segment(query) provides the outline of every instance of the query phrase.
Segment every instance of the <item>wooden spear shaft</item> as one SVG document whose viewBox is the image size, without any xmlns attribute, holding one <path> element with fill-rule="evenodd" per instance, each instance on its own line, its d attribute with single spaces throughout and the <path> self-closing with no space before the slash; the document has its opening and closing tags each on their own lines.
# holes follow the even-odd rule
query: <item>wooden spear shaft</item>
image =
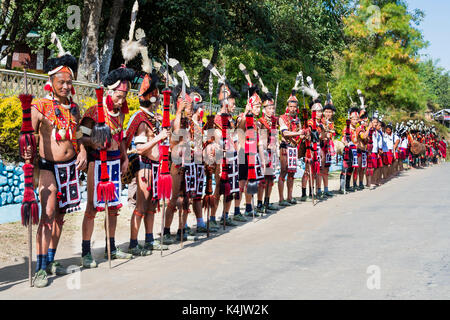
<svg viewBox="0 0 450 320">
<path fill-rule="evenodd" d="M 28 233 L 28 253 L 29 255 L 28 266 L 29 284 L 31 288 L 33 286 L 32 281 L 32 218 L 31 211 L 28 218 L 28 225 L 27 229 Z M 27 76 L 26 67 L 24 67 L 24 78 L 25 94 L 28 94 L 27 81 Z M 30 160 L 27 160 L 26 163 L 30 164 Z"/>
</svg>

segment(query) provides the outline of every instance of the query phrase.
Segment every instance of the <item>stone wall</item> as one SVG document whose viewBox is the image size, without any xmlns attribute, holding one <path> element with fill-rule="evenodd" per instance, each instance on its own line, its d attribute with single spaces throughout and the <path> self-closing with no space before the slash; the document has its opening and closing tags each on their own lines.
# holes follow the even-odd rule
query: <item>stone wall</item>
<svg viewBox="0 0 450 320">
<path fill-rule="evenodd" d="M 19 164 L 18 166 L 6 165 L 0 160 L 0 206 L 11 204 L 21 203 L 23 198 L 24 184 L 24 176 L 22 168 L 23 163 Z"/>
</svg>

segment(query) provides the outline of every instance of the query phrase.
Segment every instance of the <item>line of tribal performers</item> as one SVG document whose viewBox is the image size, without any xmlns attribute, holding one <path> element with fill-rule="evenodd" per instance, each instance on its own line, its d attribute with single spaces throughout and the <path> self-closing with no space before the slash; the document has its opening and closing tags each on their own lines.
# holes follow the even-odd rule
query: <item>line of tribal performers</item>
<svg viewBox="0 0 450 320">
<path fill-rule="evenodd" d="M 304 86 L 302 74 L 297 75 L 292 93 L 287 101 L 285 114 L 275 117 L 275 99 L 258 76 L 259 87 L 252 82 L 244 65 L 240 66 L 248 85 L 246 109 L 236 117 L 232 117 L 239 94 L 208 61 L 204 64 L 218 80 L 219 112 L 204 117 L 208 108 L 201 90 L 191 86 L 179 63 L 173 59 L 169 63 L 182 79 L 182 85 L 167 87 L 168 69 L 160 73 L 148 64 L 148 56 L 143 51 L 143 80 L 139 89 L 140 110 L 131 116 L 126 131 L 123 125 L 128 109 L 126 97 L 136 73 L 124 65 L 110 72 L 97 92 L 97 103 L 82 114 L 79 106 L 73 101 L 74 89 L 72 82 L 77 68 L 77 60 L 60 48 L 59 56 L 48 61 L 45 67 L 49 79 L 45 87 L 49 94 L 28 104 L 22 100 L 24 112 L 23 128 L 29 127 L 38 137 L 38 142 L 27 146 L 21 153 L 26 162 L 37 162 L 41 213 L 36 238 L 37 263 L 33 286 L 40 288 L 48 284 L 48 274 L 61 275 L 67 272 L 54 258 L 63 227 L 65 214 L 79 210 L 80 198 L 79 172 L 87 172 L 87 201 L 82 227 L 81 266 L 94 269 L 98 265 L 91 253 L 91 239 L 97 212 L 107 211 L 110 254 L 112 259 L 128 259 L 151 254 L 153 250 L 167 250 L 170 243 L 188 240 L 197 233 L 217 232 L 222 226 L 233 226 L 263 214 L 271 214 L 280 209 L 297 203 L 294 193 L 294 176 L 301 161 L 305 162 L 300 201 L 306 201 L 308 182 L 310 195 L 322 200 L 335 195 L 328 189 L 328 172 L 338 153 L 343 155 L 340 193 L 378 185 L 402 168 L 405 158 L 419 166 L 446 153 L 434 130 L 414 122 L 398 125 L 395 130 L 375 116 L 369 120 L 363 100 L 360 109 L 352 105 L 341 141 L 335 139 L 333 116 L 335 109 L 329 94 L 323 106 L 310 78 Z M 115 242 L 117 217 L 122 206 L 120 196 L 123 183 L 128 184 L 128 204 L 132 211 L 129 249 L 123 252 Z M 311 96 L 310 116 L 305 105 L 301 122 L 296 94 L 299 90 Z M 98 189 L 105 178 L 113 183 L 112 196 L 106 207 Z M 154 214 L 163 207 L 165 213 L 160 238 L 154 237 Z M 188 230 L 186 222 L 191 209 L 197 220 L 196 229 Z M 277 176 L 279 199 L 277 204 L 269 202 Z M 176 236 L 171 234 L 172 221 L 177 210 L 179 216 Z M 138 243 L 138 232 L 143 221 L 146 239 L 142 245 Z M 159 79 L 165 73 L 166 85 L 161 102 Z M 222 221 L 215 220 L 219 202 L 223 201 Z M 32 186 L 32 173 L 26 173 L 26 184 Z M 168 116 L 170 107 L 176 112 L 170 121 Z M 167 202 L 161 200 L 162 193 L 167 195 Z M 246 205 L 243 214 L 240 209 L 241 203 Z M 161 104 L 164 112 L 158 112 Z"/>
</svg>

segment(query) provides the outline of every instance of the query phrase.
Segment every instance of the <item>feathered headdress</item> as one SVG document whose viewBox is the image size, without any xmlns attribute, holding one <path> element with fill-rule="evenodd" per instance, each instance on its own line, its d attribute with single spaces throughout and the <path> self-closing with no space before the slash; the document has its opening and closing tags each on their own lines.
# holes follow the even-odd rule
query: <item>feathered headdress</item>
<svg viewBox="0 0 450 320">
<path fill-rule="evenodd" d="M 335 112 L 336 110 L 335 106 L 334 105 L 332 100 L 332 96 L 329 90 L 328 83 L 327 81 L 327 94 L 326 103 L 324 107 L 323 106 L 323 110 L 329 109 Z"/>
<path fill-rule="evenodd" d="M 56 33 L 52 32 L 51 37 L 51 42 L 58 47 L 58 55 L 56 58 L 52 58 L 48 60 L 44 67 L 44 72 L 51 76 L 57 73 L 61 73 L 65 72 L 70 74 L 74 79 L 74 74 L 77 70 L 77 61 L 75 57 L 71 55 L 69 51 L 65 51 Z M 52 85 L 50 79 L 49 79 L 44 86 L 44 90 L 52 92 L 53 90 Z M 72 86 L 71 94 L 74 95 L 75 93 L 74 87 Z"/>
<path fill-rule="evenodd" d="M 255 77 L 258 81 L 260 83 L 262 92 L 265 94 L 266 94 L 270 91 L 268 89 L 264 84 L 261 77 L 259 75 L 257 71 L 255 70 L 253 70 L 253 73 Z"/>
<path fill-rule="evenodd" d="M 296 94 L 299 89 L 300 89 L 299 86 L 302 76 L 302 72 L 300 71 L 297 75 L 295 80 L 294 87 L 293 87 L 290 95 L 287 101 L 287 103 L 293 102 L 294 103 L 298 103 L 298 99 L 296 98 Z M 287 109 L 286 112 L 287 114 Z"/>
<path fill-rule="evenodd" d="M 136 0 L 133 6 L 132 10 L 130 28 L 129 33 L 128 40 L 122 39 L 121 44 L 121 52 L 126 64 L 137 56 L 146 45 L 145 38 L 145 33 L 142 37 L 143 30 L 141 29 L 136 30 L 136 36 L 137 40 L 134 40 L 135 33 L 134 31 L 139 7 L 138 5 L 138 1 Z"/>
<path fill-rule="evenodd" d="M 301 87 L 304 92 L 308 95 L 312 97 L 312 102 L 313 104 L 319 102 L 320 104 L 319 96 L 320 96 L 318 92 L 315 90 L 313 82 L 311 77 L 309 75 L 306 79 L 308 84 L 308 86 L 303 86 Z"/>
<path fill-rule="evenodd" d="M 243 72 L 244 76 L 247 81 L 248 89 L 247 87 L 248 97 L 248 103 L 252 105 L 254 104 L 261 103 L 261 99 L 259 95 L 259 87 L 255 84 L 252 83 L 251 79 L 247 70 L 244 64 L 240 63 L 239 65 L 239 69 Z"/>
<path fill-rule="evenodd" d="M 216 67 L 207 59 L 202 59 L 202 63 L 204 67 L 208 70 L 215 76 L 218 78 L 218 82 L 223 84 L 226 81 L 225 76 L 221 75 L 218 71 Z"/>
<path fill-rule="evenodd" d="M 248 87 L 252 87 L 253 85 L 253 84 L 250 77 L 248 72 L 244 64 L 240 63 L 239 65 L 239 69 L 243 72 L 244 76 L 247 81 Z"/>
<path fill-rule="evenodd" d="M 173 58 L 170 58 L 168 63 L 181 79 L 185 81 L 186 87 L 190 88 L 190 83 L 188 78 L 186 74 L 179 61 Z"/>
</svg>

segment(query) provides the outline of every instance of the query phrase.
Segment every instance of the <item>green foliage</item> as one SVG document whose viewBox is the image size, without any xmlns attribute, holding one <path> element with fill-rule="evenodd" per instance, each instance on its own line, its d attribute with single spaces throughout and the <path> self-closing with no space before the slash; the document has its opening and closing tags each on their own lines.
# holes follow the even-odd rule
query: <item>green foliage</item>
<svg viewBox="0 0 450 320">
<path fill-rule="evenodd" d="M 50 0 L 43 10 L 34 28 L 34 30 L 39 32 L 40 37 L 36 38 L 27 38 L 27 43 L 35 52 L 40 48 L 45 48 L 47 47 L 57 53 L 58 52 L 56 46 L 50 43 L 51 35 L 52 31 L 56 33 L 60 39 L 63 47 L 66 51 L 70 51 L 74 56 L 78 57 L 81 49 L 81 33 L 80 29 L 68 29 L 67 24 L 68 16 L 67 11 L 68 7 L 74 5 L 79 6 L 80 10 L 83 6 L 83 0 Z"/>
<path fill-rule="evenodd" d="M 450 76 L 449 72 L 442 68 L 437 66 L 437 60 L 435 63 L 432 59 L 419 63 L 419 77 L 424 85 L 426 92 L 426 96 L 430 109 L 435 112 L 443 108 L 448 108 L 450 105 L 450 92 L 449 88 L 450 82 Z"/>
<path fill-rule="evenodd" d="M 18 151 L 18 139 L 20 132 L 22 121 L 22 110 L 20 100 L 15 96 L 6 96 L 0 95 L 0 153 L 3 160 L 10 161 L 19 161 L 20 159 Z"/>
<path fill-rule="evenodd" d="M 401 2 L 389 1 L 381 7 L 379 26 L 375 24 L 370 28 L 374 13 L 369 9 L 371 2 L 367 0 L 362 0 L 358 9 L 343 20 L 345 25 L 344 31 L 349 40 L 349 45 L 343 52 L 343 59 L 338 62 L 344 64 L 339 67 L 344 73 L 342 77 L 338 78 L 334 89 L 337 102 L 340 112 L 344 111 L 348 106 L 350 101 L 347 97 L 346 89 L 355 100 L 357 99 L 356 92 L 358 88 L 362 90 L 372 111 L 376 108 L 386 112 L 390 110 L 399 109 L 406 111 L 416 111 L 423 110 L 426 106 L 426 94 L 418 75 L 418 50 L 425 46 L 421 33 L 411 25 L 419 18 L 408 13 L 406 5 Z"/>
</svg>

